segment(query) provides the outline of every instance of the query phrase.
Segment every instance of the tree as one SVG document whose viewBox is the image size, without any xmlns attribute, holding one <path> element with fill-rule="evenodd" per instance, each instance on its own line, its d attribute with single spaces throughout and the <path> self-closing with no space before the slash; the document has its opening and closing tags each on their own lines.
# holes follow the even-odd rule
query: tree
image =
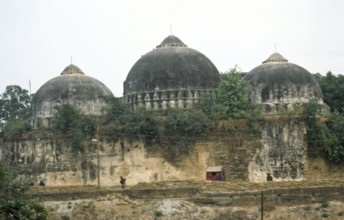
<svg viewBox="0 0 344 220">
<path fill-rule="evenodd" d="M 330 133 L 336 137 L 336 141 L 334 145 L 330 148 L 325 149 L 328 157 L 330 161 L 332 161 L 336 163 L 344 162 L 344 117 L 343 113 L 335 112 L 333 112 L 329 118 L 328 127 L 330 131 Z"/>
<path fill-rule="evenodd" d="M 248 86 L 247 82 L 240 79 L 242 78 L 238 70 L 238 67 L 236 67 L 220 75 L 220 82 L 216 90 L 216 97 L 209 97 L 206 93 L 202 94 L 199 103 L 195 106 L 200 109 L 209 116 L 212 120 L 222 120 L 231 119 L 246 118 L 256 114 L 256 107 L 251 105 L 247 96 L 246 90 Z"/>
<path fill-rule="evenodd" d="M 241 76 L 238 71 L 237 66 L 235 68 L 221 75 L 221 80 L 219 85 L 217 89 L 217 102 L 225 107 L 225 113 L 228 118 L 239 118 L 246 117 L 248 113 L 249 108 L 249 101 L 246 92 L 247 85 L 246 81 L 241 81 Z"/>
<path fill-rule="evenodd" d="M 343 139 L 344 131 L 344 116 L 336 112 L 331 114 L 327 123 L 321 122 L 319 117 L 321 114 L 321 108 L 322 106 L 312 99 L 311 101 L 304 106 L 305 121 L 307 125 L 308 129 L 307 134 L 307 140 L 309 147 L 309 153 L 314 156 L 318 156 L 323 155 L 331 162 L 338 163 L 344 161 L 344 143 Z"/>
<path fill-rule="evenodd" d="M 81 117 L 79 110 L 77 109 L 73 106 L 69 104 L 63 104 L 63 105 L 56 107 L 56 111 L 53 116 L 52 120 L 52 124 L 54 128 L 60 131 L 64 134 L 67 134 L 75 125 L 80 119 Z"/>
<path fill-rule="evenodd" d="M 5 138 L 13 137 L 17 136 L 26 131 L 30 129 L 29 121 L 31 114 L 31 98 L 27 90 L 23 89 L 20 86 L 14 85 L 10 86 L 7 86 L 5 91 L 0 97 L 0 128 L 4 133 Z"/>
<path fill-rule="evenodd" d="M 47 219 L 47 212 L 44 206 L 27 198 L 24 194 L 29 188 L 29 184 L 25 181 L 18 179 L 16 174 L 4 164 L 0 163 L 0 219 L 15 219 L 39 220 L 43 220 Z"/>
<path fill-rule="evenodd" d="M 0 97 L 1 97 L 0 102 L 0 119 L 2 122 L 6 122 L 10 120 L 21 118 L 25 118 L 25 119 L 30 117 L 31 99 L 31 98 L 27 90 L 21 88 L 21 87 L 17 85 L 13 85 L 11 86 L 7 86 L 5 91 Z"/>
<path fill-rule="evenodd" d="M 71 144 L 72 152 L 76 154 L 79 151 L 83 149 L 81 144 L 87 135 L 94 135 L 96 128 L 96 122 L 97 118 L 94 116 L 84 115 L 77 109 L 73 106 L 69 104 L 66 104 L 59 106 L 55 109 L 57 110 L 52 119 L 52 124 L 54 128 L 58 130 L 62 133 L 67 136 Z"/>
<path fill-rule="evenodd" d="M 128 103 L 123 102 L 118 98 L 112 97 L 114 98 L 108 98 L 107 100 L 107 104 L 108 104 L 105 108 L 105 113 L 106 113 L 104 118 L 105 118 L 104 122 L 107 122 L 114 123 L 116 122 L 121 123 L 123 122 L 127 119 L 122 117 L 124 117 L 131 111 Z"/>
<path fill-rule="evenodd" d="M 325 103 L 329 106 L 332 112 L 337 111 L 341 113 L 344 113 L 344 77 L 343 75 L 339 75 L 335 76 L 330 71 L 325 75 L 327 76 L 323 76 L 319 74 L 315 74 L 315 76 L 319 83 L 323 94 L 323 99 Z"/>
<path fill-rule="evenodd" d="M 309 129 L 307 137 L 308 141 L 315 151 L 316 152 L 323 152 L 328 160 L 332 162 L 339 163 L 344 161 L 344 91 L 344 75 L 333 75 L 330 71 L 324 76 L 318 74 L 314 74 L 319 83 L 322 90 L 324 102 L 330 107 L 331 111 L 328 120 L 326 124 L 318 122 L 320 121 L 314 116 L 319 113 L 319 110 L 314 103 L 309 103 L 306 112 L 310 113 L 307 120 L 308 125 Z"/>
</svg>

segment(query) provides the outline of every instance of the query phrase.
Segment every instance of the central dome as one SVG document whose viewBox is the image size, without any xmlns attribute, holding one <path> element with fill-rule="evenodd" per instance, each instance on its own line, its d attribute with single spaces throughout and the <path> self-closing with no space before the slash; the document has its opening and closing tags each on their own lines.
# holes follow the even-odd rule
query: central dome
<svg viewBox="0 0 344 220">
<path fill-rule="evenodd" d="M 133 110 L 140 105 L 150 108 L 157 109 L 176 108 L 186 108 L 191 107 L 192 103 L 197 102 L 202 90 L 206 90 L 211 93 L 213 88 L 217 86 L 220 80 L 220 76 L 218 71 L 214 64 L 203 54 L 193 49 L 189 48 L 176 36 L 171 35 L 166 38 L 152 51 L 142 56 L 134 65 L 129 72 L 126 80 L 124 83 L 124 100 L 132 105 Z"/>
<path fill-rule="evenodd" d="M 219 82 L 219 72 L 212 62 L 203 54 L 193 49 L 189 48 L 178 38 L 172 35 L 165 38 L 157 48 L 141 57 L 134 65 L 131 69 L 124 84 L 124 95 L 135 92 L 172 89 L 189 88 L 214 88 Z"/>
</svg>

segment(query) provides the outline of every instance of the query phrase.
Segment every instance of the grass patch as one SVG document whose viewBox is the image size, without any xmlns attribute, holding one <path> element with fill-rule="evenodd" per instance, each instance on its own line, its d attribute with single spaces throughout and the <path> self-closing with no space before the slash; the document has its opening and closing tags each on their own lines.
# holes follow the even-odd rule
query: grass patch
<svg viewBox="0 0 344 220">
<path fill-rule="evenodd" d="M 163 212 L 160 210 L 156 210 L 154 213 L 154 217 L 159 217 L 163 216 Z"/>
<path fill-rule="evenodd" d="M 321 203 L 321 207 L 324 208 L 328 208 L 329 207 L 329 203 L 328 203 L 327 199 L 323 199 L 320 203 Z"/>
<path fill-rule="evenodd" d="M 321 216 L 323 217 L 321 218 L 328 218 L 329 216 L 330 215 L 326 212 L 323 212 Z"/>
</svg>

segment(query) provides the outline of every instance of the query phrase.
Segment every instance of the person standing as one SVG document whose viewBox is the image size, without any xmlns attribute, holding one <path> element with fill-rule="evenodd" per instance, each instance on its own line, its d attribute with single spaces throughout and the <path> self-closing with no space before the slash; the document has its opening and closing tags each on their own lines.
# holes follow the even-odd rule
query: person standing
<svg viewBox="0 0 344 220">
<path fill-rule="evenodd" d="M 121 188 L 124 189 L 125 189 L 125 185 L 126 179 L 121 176 L 120 175 L 120 180 Z"/>
</svg>

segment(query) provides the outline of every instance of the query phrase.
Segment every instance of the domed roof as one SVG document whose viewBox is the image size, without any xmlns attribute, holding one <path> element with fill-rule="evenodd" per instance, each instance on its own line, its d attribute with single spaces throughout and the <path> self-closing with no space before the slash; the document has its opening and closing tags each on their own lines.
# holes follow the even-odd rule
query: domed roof
<svg viewBox="0 0 344 220">
<path fill-rule="evenodd" d="M 252 101 L 257 103 L 272 102 L 292 102 L 296 101 L 303 102 L 313 98 L 321 99 L 322 95 L 320 87 L 313 75 L 304 68 L 290 62 L 278 53 L 274 53 L 265 61 L 260 65 L 251 70 L 243 79 L 249 81 L 251 85 L 250 97 Z"/>
<path fill-rule="evenodd" d="M 141 57 L 133 66 L 129 72 L 126 80 L 124 83 L 124 94 L 136 92 L 173 89 L 188 88 L 211 88 L 216 87 L 219 82 L 219 72 L 212 62 L 203 54 L 193 49 L 189 48 L 178 38 L 172 35 L 170 35 L 162 41 L 162 42 L 157 48 Z"/>
<path fill-rule="evenodd" d="M 101 82 L 94 78 L 87 76 L 75 65 L 71 64 L 64 69 L 61 75 L 50 80 L 40 87 L 33 97 L 32 104 L 33 113 L 34 117 L 51 117 L 54 111 L 54 107 L 59 105 L 68 103 L 75 106 L 86 114 L 94 114 L 99 115 L 104 104 L 106 97 L 113 96 L 112 92 Z"/>
</svg>

